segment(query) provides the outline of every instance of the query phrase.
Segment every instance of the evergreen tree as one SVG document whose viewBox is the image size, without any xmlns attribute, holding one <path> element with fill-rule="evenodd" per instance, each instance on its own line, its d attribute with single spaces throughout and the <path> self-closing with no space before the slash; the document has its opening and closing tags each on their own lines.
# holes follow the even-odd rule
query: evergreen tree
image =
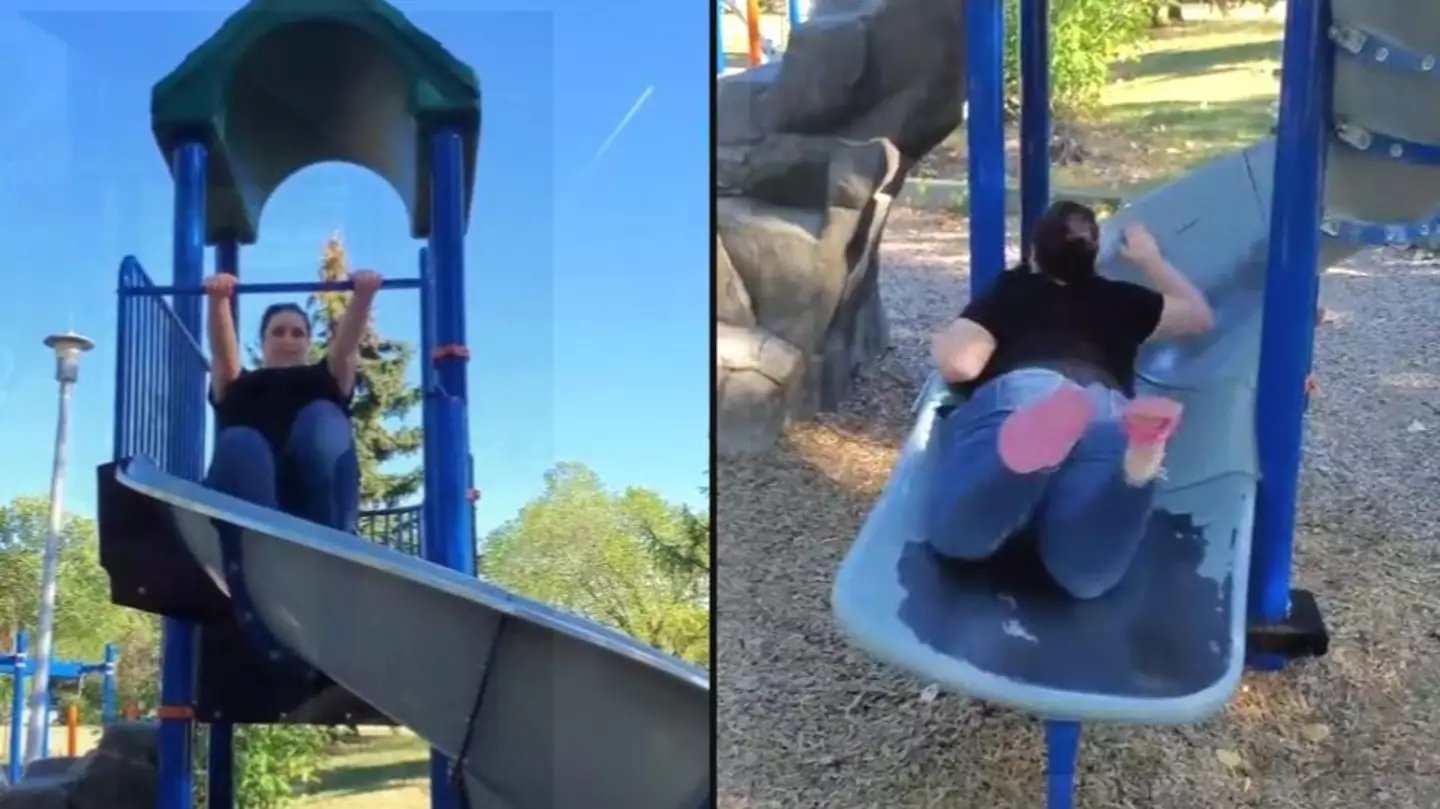
<svg viewBox="0 0 1440 809">
<path fill-rule="evenodd" d="M 412 344 L 384 337 L 376 332 L 372 324 L 361 343 L 359 368 L 353 405 L 353 421 L 361 479 L 361 499 L 364 507 L 394 506 L 417 494 L 423 482 L 423 473 L 419 467 L 400 473 L 382 471 L 380 467 L 390 461 L 415 455 L 423 446 L 420 427 L 392 427 L 393 421 L 404 417 L 422 401 L 422 391 L 406 383 L 406 370 L 416 351 Z M 350 292 L 321 292 L 311 297 L 309 303 L 314 331 L 314 350 L 318 359 L 328 347 L 329 339 L 347 306 Z M 331 236 L 324 247 L 319 275 L 322 282 L 345 281 L 351 270 L 343 244 L 338 234 Z"/>
</svg>

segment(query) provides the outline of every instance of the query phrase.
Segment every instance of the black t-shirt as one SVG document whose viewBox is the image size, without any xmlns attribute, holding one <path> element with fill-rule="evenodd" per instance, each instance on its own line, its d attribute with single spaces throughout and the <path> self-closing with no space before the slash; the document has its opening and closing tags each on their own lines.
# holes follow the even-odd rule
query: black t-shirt
<svg viewBox="0 0 1440 809">
<path fill-rule="evenodd" d="M 256 430 L 264 436 L 278 457 L 285 447 L 293 421 L 304 407 L 317 400 L 334 401 L 348 416 L 351 397 L 343 394 L 326 361 L 322 360 L 316 363 L 296 366 L 245 370 L 227 386 L 223 400 L 216 405 L 212 386 L 209 399 L 215 410 L 219 429 L 234 427 L 248 427 Z"/>
<path fill-rule="evenodd" d="M 1136 284 L 1097 277 L 1078 284 L 1063 285 L 1023 267 L 1003 274 L 993 287 L 966 307 L 960 316 L 984 327 L 996 340 L 996 350 L 980 377 L 974 381 L 975 387 L 1005 373 L 1022 368 L 1041 367 L 1056 370 L 1083 384 L 1101 382 L 1133 397 L 1135 386 L 1135 365 L 1139 348 L 1158 326 L 1164 299 L 1159 293 Z"/>
</svg>

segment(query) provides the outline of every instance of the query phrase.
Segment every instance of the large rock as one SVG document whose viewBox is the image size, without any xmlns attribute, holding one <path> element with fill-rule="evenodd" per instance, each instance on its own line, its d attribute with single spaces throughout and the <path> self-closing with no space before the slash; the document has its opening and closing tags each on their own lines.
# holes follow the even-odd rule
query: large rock
<svg viewBox="0 0 1440 809">
<path fill-rule="evenodd" d="M 911 168 L 960 124 L 964 99 L 963 0 L 819 0 L 810 21 L 795 31 L 782 61 L 720 79 L 717 88 L 717 257 L 714 269 L 718 324 L 717 367 L 718 446 L 723 454 L 758 452 L 773 444 L 787 421 L 837 407 L 849 393 L 856 368 L 885 349 L 889 337 L 878 285 L 880 243 L 889 209 Z"/>
<path fill-rule="evenodd" d="M 0 792 L 0 809 L 153 809 L 156 801 L 158 769 L 157 746 L 158 725 L 146 723 L 122 723 L 106 728 L 96 748 L 85 756 L 75 760 L 53 759 L 35 762 L 27 768 L 20 782 Z"/>
</svg>

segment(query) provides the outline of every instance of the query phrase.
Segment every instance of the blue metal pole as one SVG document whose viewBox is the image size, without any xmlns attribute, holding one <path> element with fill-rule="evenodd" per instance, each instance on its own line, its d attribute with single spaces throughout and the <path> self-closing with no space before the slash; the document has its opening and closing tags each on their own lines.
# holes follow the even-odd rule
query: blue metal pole
<svg viewBox="0 0 1440 809">
<path fill-rule="evenodd" d="M 189 622 L 170 618 L 163 619 L 157 809 L 192 809 L 192 747 L 196 630 Z M 173 283 L 178 286 L 199 286 L 203 280 L 204 266 L 207 149 L 200 143 L 186 142 L 175 150 L 172 169 L 175 185 L 173 259 Z M 185 468 L 166 470 L 187 479 L 200 479 L 203 467 L 203 419 L 186 419 L 185 435 L 172 436 L 183 446 L 196 447 L 176 454 Z M 172 304 L 181 325 L 196 336 L 203 334 L 200 297 L 179 297 Z M 172 391 L 182 406 L 193 413 L 204 413 L 205 395 L 203 384 L 181 373 L 182 390 Z"/>
<path fill-rule="evenodd" d="M 1287 8 L 1264 311 L 1257 386 L 1256 430 L 1260 470 L 1254 527 L 1249 607 L 1251 620 L 1262 624 L 1278 623 L 1288 618 L 1293 539 L 1296 519 L 1298 479 L 1302 457 L 1306 400 L 1305 383 L 1312 361 L 1315 307 L 1318 292 L 1319 232 L 1333 56 L 1327 34 L 1330 22 L 1326 0 L 1292 0 Z"/>
<path fill-rule="evenodd" d="M 8 771 L 10 783 L 18 782 L 22 774 L 21 765 L 23 754 L 23 736 L 25 705 L 25 674 L 29 641 L 27 632 L 21 631 L 16 634 L 12 679 L 11 712 Z"/>
<path fill-rule="evenodd" d="M 715 14 L 715 40 L 714 44 L 716 57 L 716 75 L 726 72 L 727 62 L 724 46 L 724 33 L 725 9 L 724 0 L 717 0 Z"/>
<path fill-rule="evenodd" d="M 424 427 L 426 465 L 434 464 L 433 489 L 426 487 L 426 503 L 433 500 L 434 534 L 426 537 L 426 559 L 472 576 L 475 562 L 469 540 L 471 536 L 467 465 L 468 451 L 465 310 L 463 237 L 464 233 L 464 141 L 458 132 L 442 129 L 431 140 L 431 200 L 432 228 L 429 241 L 428 268 L 434 295 L 430 313 L 435 344 L 427 361 L 432 364 L 432 381 L 441 389 L 432 413 L 435 419 Z M 451 809 L 456 803 L 449 777 L 436 781 L 443 758 L 432 752 L 432 808 Z"/>
<path fill-rule="evenodd" d="M 787 8 L 788 16 L 788 36 L 793 38 L 795 30 L 804 22 L 804 17 L 803 0 L 788 0 Z"/>
<path fill-rule="evenodd" d="M 1004 21 L 1002 0 L 975 0 L 967 4 L 968 116 L 971 288 L 972 297 L 981 293 L 1003 272 L 1005 261 L 1005 204 L 1006 200 L 1004 146 Z"/>
<path fill-rule="evenodd" d="M 1021 112 L 1021 225 L 1022 253 L 1028 257 L 1035 224 L 1050 202 L 1050 146 L 1051 134 L 1049 34 L 1049 0 L 1025 0 L 1020 10 Z"/>
<path fill-rule="evenodd" d="M 206 797 L 208 809 L 231 809 L 235 806 L 233 761 L 234 753 L 234 725 L 227 721 L 212 721 L 208 727 Z M 219 241 L 214 250 L 214 263 L 216 271 L 238 276 L 240 259 L 238 242 L 232 237 Z M 237 328 L 240 321 L 239 295 L 235 294 L 230 301 L 232 319 Z"/>
<path fill-rule="evenodd" d="M 1047 720 L 1043 723 L 1047 753 L 1047 797 L 1046 801 L 1047 809 L 1073 809 L 1077 767 L 1082 726 L 1076 722 Z"/>
<path fill-rule="evenodd" d="M 118 646 L 114 643 L 107 643 L 104 648 L 104 666 L 102 684 L 102 724 L 107 726 L 114 723 L 116 719 L 117 687 L 116 678 L 116 670 L 118 662 Z"/>
</svg>

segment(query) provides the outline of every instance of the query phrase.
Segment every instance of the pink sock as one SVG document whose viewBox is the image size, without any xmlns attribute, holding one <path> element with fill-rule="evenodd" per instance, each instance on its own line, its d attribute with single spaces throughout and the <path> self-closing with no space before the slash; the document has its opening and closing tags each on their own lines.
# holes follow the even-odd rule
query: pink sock
<svg viewBox="0 0 1440 809">
<path fill-rule="evenodd" d="M 1056 467 L 1067 458 L 1086 430 L 1094 416 L 1095 407 L 1084 390 L 1065 384 L 1039 401 L 1017 410 L 1006 419 L 1000 430 L 998 448 L 1002 461 L 1012 471 L 1023 475 Z"/>
</svg>

